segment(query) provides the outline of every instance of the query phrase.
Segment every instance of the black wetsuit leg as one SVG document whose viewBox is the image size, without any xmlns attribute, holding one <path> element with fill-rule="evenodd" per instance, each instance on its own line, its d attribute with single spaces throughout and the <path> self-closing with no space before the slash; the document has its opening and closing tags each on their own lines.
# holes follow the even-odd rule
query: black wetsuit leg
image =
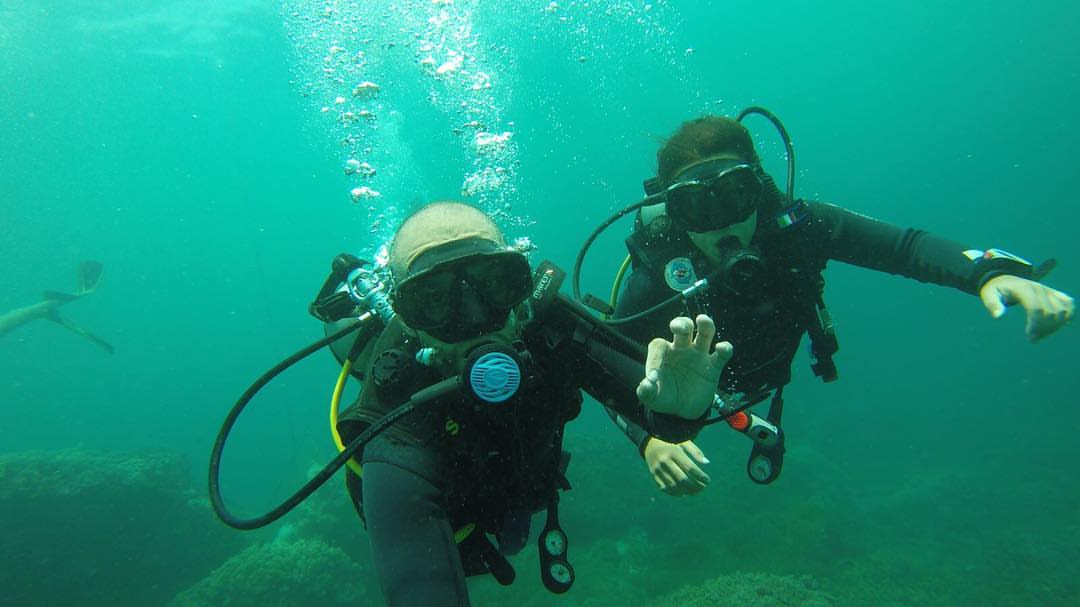
<svg viewBox="0 0 1080 607">
<path fill-rule="evenodd" d="M 363 506 L 375 567 L 383 593 L 390 607 L 435 607 L 440 606 L 467 607 L 469 602 L 464 572 L 459 553 L 447 515 L 441 506 L 441 493 L 435 485 L 418 474 L 396 465 L 377 461 L 364 463 L 363 474 Z"/>
</svg>

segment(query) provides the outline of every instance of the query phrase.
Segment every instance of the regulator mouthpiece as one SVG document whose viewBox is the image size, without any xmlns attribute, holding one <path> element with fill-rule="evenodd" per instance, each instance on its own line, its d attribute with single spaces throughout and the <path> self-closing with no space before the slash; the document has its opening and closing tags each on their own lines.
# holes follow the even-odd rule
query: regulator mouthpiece
<svg viewBox="0 0 1080 607">
<path fill-rule="evenodd" d="M 496 404 L 507 401 L 517 393 L 522 383 L 522 373 L 520 361 L 511 353 L 502 349 L 480 348 L 487 351 L 475 353 L 466 375 L 468 386 L 479 399 L 487 403 Z"/>
</svg>

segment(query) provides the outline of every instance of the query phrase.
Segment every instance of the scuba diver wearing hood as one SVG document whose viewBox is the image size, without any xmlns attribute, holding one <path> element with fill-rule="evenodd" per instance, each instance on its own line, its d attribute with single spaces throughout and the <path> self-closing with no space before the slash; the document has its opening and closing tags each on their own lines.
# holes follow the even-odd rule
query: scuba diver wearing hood
<svg viewBox="0 0 1080 607">
<path fill-rule="evenodd" d="M 613 289 L 612 321 L 628 336 L 643 343 L 663 332 L 666 316 L 704 313 L 716 320 L 718 332 L 734 345 L 734 354 L 719 382 L 719 391 L 747 404 L 773 397 L 767 419 L 748 414 L 728 418 L 728 424 L 755 439 L 747 469 L 752 481 L 769 484 L 780 474 L 785 443 L 780 424 L 783 387 L 790 381 L 790 366 L 804 333 L 809 336 L 813 372 L 827 382 L 838 377 L 832 357 L 839 347 L 823 299 L 823 271 L 829 259 L 950 287 L 978 296 L 995 319 L 1010 305 L 1020 304 L 1028 314 L 1027 337 L 1033 342 L 1054 332 L 1074 315 L 1070 296 L 1035 282 L 1053 267 L 1052 259 L 1037 268 L 1023 259 L 999 249 L 976 249 L 920 230 L 900 228 L 823 202 L 798 200 L 793 195 L 794 153 L 782 124 L 763 108 L 748 108 L 737 120 L 713 115 L 685 122 L 658 152 L 658 177 L 645 182 L 649 198 L 639 204 L 633 234 L 626 240 L 632 269 L 621 292 Z M 709 479 L 697 465 L 708 461 L 692 442 L 674 444 L 657 438 L 613 411 L 608 412 L 638 447 L 660 489 L 676 495 L 698 493 Z M 778 129 L 787 147 L 789 177 L 786 197 L 763 170 L 748 130 L 738 121 L 751 112 L 765 115 Z M 709 289 L 696 289 L 686 298 L 671 297 L 708 277 Z"/>
<path fill-rule="evenodd" d="M 539 542 L 542 581 L 552 592 L 565 592 L 573 581 L 573 570 L 566 559 L 567 540 L 557 518 L 558 489 L 569 489 L 564 474 L 569 458 L 562 448 L 564 425 L 579 414 L 583 390 L 636 423 L 675 442 L 693 437 L 713 403 L 716 383 L 731 351 L 727 343 L 714 344 L 714 324 L 704 316 L 671 320 L 674 341 L 656 340 L 649 345 L 647 364 L 640 366 L 645 350 L 599 323 L 588 312 L 557 292 L 562 274 L 545 262 L 534 275 L 524 255 L 507 245 L 497 225 L 481 211 L 462 203 L 437 201 L 410 215 L 395 235 L 389 251 L 393 316 L 373 341 L 360 374 L 364 379 L 359 398 L 336 421 L 343 442 L 351 441 L 415 396 L 458 376 L 472 391 L 455 391 L 395 421 L 363 447 L 347 474 L 348 489 L 369 533 L 376 571 L 389 605 L 468 605 L 465 576 L 489 572 L 502 584 L 512 583 L 515 573 L 505 557 L 520 550 L 528 538 L 531 514 L 547 508 L 547 523 Z"/>
</svg>

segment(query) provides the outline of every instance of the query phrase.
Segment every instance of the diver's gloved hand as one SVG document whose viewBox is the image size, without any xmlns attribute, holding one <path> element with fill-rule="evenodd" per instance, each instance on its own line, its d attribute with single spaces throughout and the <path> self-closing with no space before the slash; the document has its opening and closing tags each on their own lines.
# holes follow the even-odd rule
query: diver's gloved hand
<svg viewBox="0 0 1080 607">
<path fill-rule="evenodd" d="M 995 319 L 1004 316 L 1007 307 L 1018 303 L 1025 309 L 1027 316 L 1026 334 L 1030 342 L 1035 342 L 1053 333 L 1073 318 L 1075 306 L 1073 298 L 1066 294 L 1031 280 L 1011 275 L 999 275 L 987 281 L 981 289 L 979 295 L 985 307 Z"/>
<path fill-rule="evenodd" d="M 727 342 L 719 342 L 713 346 L 716 330 L 714 322 L 709 316 L 702 314 L 696 317 L 696 334 L 694 321 L 687 317 L 676 317 L 669 325 L 674 336 L 671 342 L 658 337 L 649 343 L 645 370 L 646 374 L 637 387 L 637 395 L 643 404 L 654 412 L 674 415 L 687 419 L 699 419 L 712 404 L 721 372 L 732 354 L 732 345 Z"/>
<path fill-rule="evenodd" d="M 710 463 L 703 453 L 691 440 L 676 444 L 667 442 L 655 437 L 649 437 L 644 450 L 644 457 L 650 472 L 659 489 L 672 496 L 695 495 L 701 492 L 710 482 L 710 477 L 698 466 Z"/>
</svg>

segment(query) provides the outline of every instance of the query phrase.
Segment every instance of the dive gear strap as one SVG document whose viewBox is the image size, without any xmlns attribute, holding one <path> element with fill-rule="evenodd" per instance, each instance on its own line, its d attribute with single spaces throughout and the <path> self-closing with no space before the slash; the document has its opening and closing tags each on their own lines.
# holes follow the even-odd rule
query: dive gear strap
<svg viewBox="0 0 1080 607">
<path fill-rule="evenodd" d="M 459 545 L 464 560 L 467 574 L 474 574 L 486 571 L 490 573 L 500 585 L 506 586 L 512 584 L 516 578 L 516 572 L 506 557 L 500 553 L 485 532 L 475 531 L 468 535 Z"/>
<path fill-rule="evenodd" d="M 575 579 L 574 569 L 567 559 L 567 554 L 569 542 L 566 534 L 560 526 L 558 518 L 558 493 L 553 491 L 547 506 L 547 515 L 545 527 L 539 536 L 538 541 L 541 581 L 548 590 L 556 594 L 562 594 L 569 590 Z"/>
<path fill-rule="evenodd" d="M 719 413 L 716 417 L 709 419 L 707 423 L 725 421 L 730 428 L 748 437 L 753 443 L 747 465 L 747 475 L 757 484 L 768 484 L 777 479 L 782 468 L 785 449 L 785 435 L 780 424 L 784 406 L 782 386 L 773 393 L 768 414 L 764 419 L 749 409 L 769 396 L 768 390 L 751 395 L 738 394 L 731 397 L 715 395 L 713 408 Z"/>
<path fill-rule="evenodd" d="M 785 436 L 780 425 L 783 409 L 783 390 L 781 386 L 773 396 L 766 420 L 762 420 L 751 414 L 753 421 L 745 432 L 754 442 L 747 464 L 747 473 L 752 481 L 759 484 L 770 484 L 778 478 L 782 468 L 785 450 Z"/>
</svg>

